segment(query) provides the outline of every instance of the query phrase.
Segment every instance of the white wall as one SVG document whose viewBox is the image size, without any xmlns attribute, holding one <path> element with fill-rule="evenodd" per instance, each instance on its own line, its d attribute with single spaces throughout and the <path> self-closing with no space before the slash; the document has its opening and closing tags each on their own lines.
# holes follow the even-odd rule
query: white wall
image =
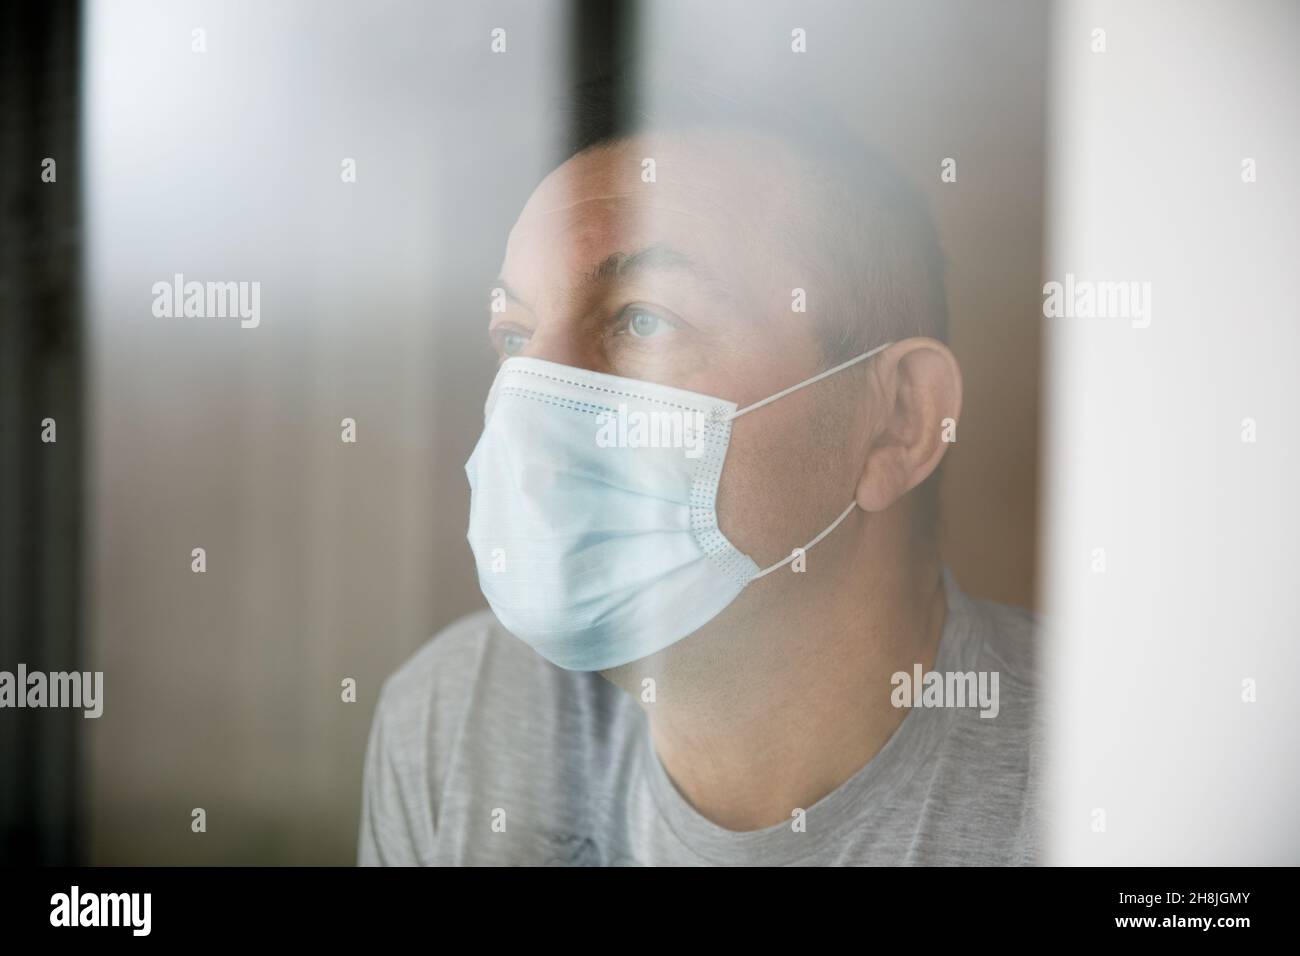
<svg viewBox="0 0 1300 956">
<path fill-rule="evenodd" d="M 1295 286 L 1300 250 L 1300 191 L 1293 164 L 1300 151 L 1300 6 L 1283 1 L 1244 3 L 1073 3 L 1060 6 L 1053 44 L 1054 93 L 1049 106 L 1050 254 L 1045 281 L 1065 276 L 1151 282 L 1150 325 L 1117 318 L 1047 318 L 1045 607 L 1055 628 L 1049 636 L 1054 861 L 1075 864 L 1271 864 L 1300 862 L 1300 700 L 1293 691 L 1300 664 L 1300 615 L 1296 600 L 1300 558 L 1300 435 L 1295 426 L 1300 321 Z M 1107 52 L 1091 53 L 1092 29 L 1105 28 Z M 1244 157 L 1257 160 L 1258 182 L 1242 183 Z M 1257 441 L 1242 442 L 1243 419 L 1257 422 Z M 1242 702 L 1245 679 L 1257 681 L 1257 702 Z M 1105 550 L 1105 572 L 1092 570 L 1097 547 Z M 1105 830 L 1094 831 L 1095 810 L 1105 811 Z"/>
</svg>

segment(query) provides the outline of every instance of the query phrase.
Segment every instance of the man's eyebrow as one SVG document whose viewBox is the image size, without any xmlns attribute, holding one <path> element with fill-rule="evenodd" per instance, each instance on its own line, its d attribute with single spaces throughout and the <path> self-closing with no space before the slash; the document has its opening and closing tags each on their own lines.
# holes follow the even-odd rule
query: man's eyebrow
<svg viewBox="0 0 1300 956">
<path fill-rule="evenodd" d="M 645 271 L 675 269 L 695 271 L 696 265 L 692 259 L 684 254 L 663 245 L 652 245 L 633 253 L 615 252 L 602 261 L 590 274 L 591 281 L 607 281 L 619 278 L 625 278 Z"/>
<path fill-rule="evenodd" d="M 589 282 L 608 282 L 657 271 L 683 271 L 693 276 L 705 290 L 715 297 L 726 300 L 729 292 L 721 278 L 700 263 L 683 253 L 661 244 L 655 244 L 632 253 L 618 252 L 611 254 L 599 263 L 586 277 Z M 531 310 L 531 306 L 511 288 L 502 275 L 495 280 L 508 298 Z"/>
<path fill-rule="evenodd" d="M 498 287 L 500 287 L 505 294 L 507 298 L 511 299 L 530 311 L 532 311 L 532 307 L 514 291 L 501 275 L 498 275 L 495 281 Z"/>
<path fill-rule="evenodd" d="M 588 276 L 589 281 L 604 282 L 629 278 L 650 272 L 661 271 L 681 271 L 689 273 L 709 291 L 717 295 L 725 295 L 725 286 L 720 278 L 705 266 L 683 253 L 661 244 L 656 244 L 631 253 L 617 252 L 606 257 Z"/>
</svg>

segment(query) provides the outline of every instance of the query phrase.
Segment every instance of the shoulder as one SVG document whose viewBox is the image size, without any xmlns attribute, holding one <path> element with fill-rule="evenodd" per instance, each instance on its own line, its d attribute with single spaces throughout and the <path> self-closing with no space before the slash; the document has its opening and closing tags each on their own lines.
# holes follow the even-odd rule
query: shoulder
<svg viewBox="0 0 1300 956">
<path fill-rule="evenodd" d="M 387 714 L 407 715 L 426 710 L 437 700 L 456 695 L 464 686 L 463 678 L 476 672 L 490 655 L 499 640 L 497 633 L 499 626 L 490 612 L 484 610 L 464 616 L 446 627 L 427 640 L 386 678 L 380 689 L 378 709 Z M 436 693 L 441 686 L 446 692 Z"/>
<path fill-rule="evenodd" d="M 1023 608 L 978 598 L 967 598 L 971 611 L 971 626 L 981 639 L 980 659 L 982 664 L 998 671 L 1004 680 L 1010 679 L 1031 695 L 1037 686 L 1036 672 L 1038 620 L 1031 612 Z"/>
<path fill-rule="evenodd" d="M 430 863 L 435 846 L 438 787 L 434 770 L 444 759 L 437 742 L 456 722 L 466 696 L 464 690 L 492 638 L 492 621 L 479 612 L 460 619 L 430 639 L 385 679 L 379 690 L 364 757 L 358 861 L 361 865 L 413 865 Z"/>
<path fill-rule="evenodd" d="M 377 708 L 390 723 L 418 725 L 418 731 L 443 731 L 464 721 L 471 712 L 500 723 L 500 718 L 514 714 L 537 717 L 554 700 L 578 702 L 603 695 L 608 684 L 595 674 L 561 670 L 504 629 L 490 611 L 482 610 L 458 619 L 424 643 L 385 680 L 381 688 Z"/>
<path fill-rule="evenodd" d="M 978 840 L 969 847 L 972 856 L 1006 864 L 1040 863 L 1041 849 L 1040 818 L 1044 786 L 1044 739 L 1037 678 L 1037 618 L 1026 609 L 959 594 L 957 600 L 969 648 L 962 656 L 962 668 L 973 670 L 981 689 L 981 706 L 957 710 L 945 754 L 950 797 L 972 801 L 971 819 L 980 821 Z"/>
<path fill-rule="evenodd" d="M 992 708 L 985 706 L 982 713 L 971 712 L 964 715 L 967 721 L 974 720 L 976 726 L 996 729 L 996 733 L 985 737 L 988 742 L 1009 748 L 1026 759 L 1036 755 L 1039 710 L 1037 637 L 1039 629 L 1036 617 L 1026 609 L 951 591 L 950 611 L 958 615 L 963 647 L 957 655 L 962 670 L 971 669 L 992 695 Z"/>
<path fill-rule="evenodd" d="M 386 678 L 380 689 L 365 758 L 360 860 L 365 863 L 427 863 L 458 855 L 465 807 L 527 789 L 529 782 L 566 769 L 575 774 L 587 771 L 587 763 L 599 764 L 605 737 L 625 722 L 617 689 L 594 673 L 566 671 L 550 663 L 504 629 L 486 609 L 456 620 L 422 645 Z"/>
<path fill-rule="evenodd" d="M 484 610 L 460 618 L 430 638 L 386 678 L 380 690 L 374 722 L 382 727 L 384 748 L 396 759 L 421 765 L 426 777 L 436 781 L 445 779 L 444 770 L 455 750 L 472 746 L 511 745 L 510 729 L 535 722 L 550 700 L 581 693 L 581 675 L 559 670 L 502 628 L 492 612 Z"/>
</svg>

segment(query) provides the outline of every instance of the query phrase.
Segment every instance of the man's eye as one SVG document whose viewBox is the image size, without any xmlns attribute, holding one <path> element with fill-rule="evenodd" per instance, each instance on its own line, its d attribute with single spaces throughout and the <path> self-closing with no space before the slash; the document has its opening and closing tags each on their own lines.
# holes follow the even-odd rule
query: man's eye
<svg viewBox="0 0 1300 956">
<path fill-rule="evenodd" d="M 528 337 L 517 332 L 509 331 L 504 331 L 500 337 L 500 346 L 503 353 L 508 356 L 513 356 L 519 354 L 526 345 L 528 341 Z"/>
<path fill-rule="evenodd" d="M 660 334 L 669 327 L 668 322 L 655 313 L 642 309 L 631 309 L 626 314 L 626 329 L 634 338 L 648 338 Z"/>
</svg>

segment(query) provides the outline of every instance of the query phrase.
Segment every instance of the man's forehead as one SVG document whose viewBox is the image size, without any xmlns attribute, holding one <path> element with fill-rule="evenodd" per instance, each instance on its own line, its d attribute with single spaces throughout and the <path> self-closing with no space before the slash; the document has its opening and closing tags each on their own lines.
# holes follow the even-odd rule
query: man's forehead
<svg viewBox="0 0 1300 956">
<path fill-rule="evenodd" d="M 569 158 L 545 178 L 531 199 L 543 207 L 562 205 L 568 196 L 652 198 L 654 192 L 682 193 L 732 191 L 733 183 L 777 164 L 770 150 L 756 151 L 754 134 L 725 131 L 689 130 L 674 132 L 644 133 L 598 146 Z M 653 178 L 646 174 L 652 163 Z"/>
<path fill-rule="evenodd" d="M 780 147 L 770 140 L 743 133 L 690 131 L 682 133 L 642 134 L 574 156 L 552 172 L 532 194 L 511 233 L 506 255 L 561 254 L 575 266 L 601 259 L 612 250 L 638 248 L 657 243 L 670 243 L 705 255 L 733 248 L 735 243 L 761 241 L 777 219 L 787 220 L 787 215 L 774 209 L 793 201 L 792 165 Z"/>
</svg>

